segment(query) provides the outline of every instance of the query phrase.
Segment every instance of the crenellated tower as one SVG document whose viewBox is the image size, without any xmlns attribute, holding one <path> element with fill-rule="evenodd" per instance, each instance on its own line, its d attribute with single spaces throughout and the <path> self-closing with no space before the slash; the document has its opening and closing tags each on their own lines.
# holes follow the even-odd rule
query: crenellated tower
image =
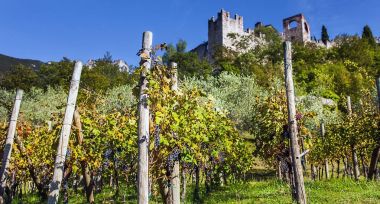
<svg viewBox="0 0 380 204">
<path fill-rule="evenodd" d="M 208 22 L 208 57 L 210 60 L 215 52 L 215 48 L 222 46 L 228 47 L 232 46 L 232 39 L 227 36 L 231 33 L 243 34 L 244 32 L 243 21 L 243 17 L 236 14 L 232 19 L 230 13 L 222 9 L 219 13 L 216 20 L 213 16 Z"/>
</svg>

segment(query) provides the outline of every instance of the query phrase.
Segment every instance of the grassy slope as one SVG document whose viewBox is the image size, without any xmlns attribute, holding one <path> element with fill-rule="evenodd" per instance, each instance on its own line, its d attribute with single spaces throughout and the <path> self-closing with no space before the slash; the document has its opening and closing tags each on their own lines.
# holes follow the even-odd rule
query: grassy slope
<svg viewBox="0 0 380 204">
<path fill-rule="evenodd" d="M 322 181 L 313 182 L 311 181 L 307 181 L 306 186 L 307 194 L 309 203 L 332 203 L 336 204 L 341 203 L 380 203 L 380 184 L 375 182 L 369 182 L 363 181 L 355 182 L 351 180 L 340 180 Z M 205 202 L 206 203 L 292 203 L 290 192 L 288 186 L 281 182 L 274 180 L 269 180 L 265 182 L 251 182 L 244 184 L 238 184 L 224 188 L 211 194 Z"/>
<path fill-rule="evenodd" d="M 309 203 L 331 203 L 335 204 L 346 203 L 380 203 L 380 183 L 376 182 L 369 182 L 363 181 L 355 182 L 349 179 L 344 180 L 338 179 L 339 180 L 321 181 L 314 182 L 310 181 L 306 181 L 306 189 Z M 265 181 L 254 181 L 226 186 L 214 191 L 209 196 L 201 196 L 204 198 L 203 202 L 212 204 L 221 203 L 274 203 L 292 203 L 289 187 L 285 183 L 272 179 Z M 122 188 L 120 192 L 127 192 L 125 198 L 122 194 L 118 198 L 114 198 L 112 190 L 106 189 L 100 194 L 96 195 L 96 203 L 136 203 L 136 196 L 132 189 L 127 190 Z M 85 203 L 84 195 L 71 193 L 69 203 Z M 41 203 L 36 196 L 28 196 L 28 198 L 24 200 L 24 203 Z M 191 190 L 189 189 L 188 194 L 187 203 L 191 203 Z M 159 203 L 158 199 L 152 198 L 151 203 Z M 14 203 L 17 203 L 16 199 Z"/>
</svg>

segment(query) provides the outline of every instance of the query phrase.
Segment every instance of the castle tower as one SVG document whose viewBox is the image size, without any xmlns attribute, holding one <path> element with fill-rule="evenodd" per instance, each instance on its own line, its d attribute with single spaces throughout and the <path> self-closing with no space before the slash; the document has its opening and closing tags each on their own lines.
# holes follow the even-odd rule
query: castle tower
<svg viewBox="0 0 380 204">
<path fill-rule="evenodd" d="M 208 21 L 208 58 L 211 60 L 217 48 L 223 46 L 232 46 L 233 42 L 228 36 L 228 34 L 233 33 L 241 34 L 244 33 L 243 21 L 243 17 L 236 14 L 233 19 L 230 17 L 230 13 L 222 9 L 218 14 L 217 19 L 213 17 Z"/>
<path fill-rule="evenodd" d="M 284 36 L 285 40 L 295 42 L 299 42 L 303 43 L 311 41 L 311 37 L 309 24 L 307 22 L 303 14 L 299 14 L 285 19 L 283 21 Z"/>
</svg>

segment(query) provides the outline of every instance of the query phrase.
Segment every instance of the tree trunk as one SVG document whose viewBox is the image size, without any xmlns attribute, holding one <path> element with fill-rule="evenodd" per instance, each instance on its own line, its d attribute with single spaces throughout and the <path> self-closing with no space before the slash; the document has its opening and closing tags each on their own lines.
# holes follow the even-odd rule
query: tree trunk
<svg viewBox="0 0 380 204">
<path fill-rule="evenodd" d="M 340 160 L 337 160 L 337 178 L 339 178 L 340 174 Z"/>
<path fill-rule="evenodd" d="M 350 170 L 348 164 L 348 159 L 346 155 L 343 159 L 344 167 L 344 173 L 343 178 L 347 176 L 348 178 Z"/>
<path fill-rule="evenodd" d="M 377 164 L 379 159 L 380 151 L 380 145 L 378 145 L 373 151 L 371 156 L 370 167 L 369 166 L 368 180 L 373 180 L 374 178 L 374 176 L 376 169 Z"/>
<path fill-rule="evenodd" d="M 14 138 L 16 130 L 17 121 L 21 104 L 22 97 L 23 93 L 23 90 L 19 89 L 17 89 L 13 108 L 9 122 L 6 141 L 5 142 L 5 146 L 3 151 L 2 164 L 0 171 L 0 203 L 4 203 L 4 195 L 6 184 L 6 180 L 8 176 L 8 174 L 7 169 L 9 165 L 9 161 L 11 157 L 12 147 L 14 142 Z"/>
<path fill-rule="evenodd" d="M 118 168 L 118 164 L 115 158 L 114 159 L 114 183 L 116 191 L 115 192 L 115 196 L 116 198 L 119 194 L 119 181 Z M 114 154 L 115 156 L 115 153 Z"/>
<path fill-rule="evenodd" d="M 294 176 L 295 187 L 296 197 L 296 201 L 301 204 L 306 204 L 306 195 L 305 191 L 303 173 L 300 159 L 299 154 L 300 156 L 297 134 L 297 122 L 295 117 L 296 113 L 295 102 L 295 94 L 292 75 L 292 64 L 291 43 L 288 41 L 284 43 L 285 59 L 284 57 L 285 73 L 285 80 L 286 90 L 288 109 L 288 118 L 290 137 L 290 141 L 292 161 L 292 168 Z"/>
<path fill-rule="evenodd" d="M 82 174 L 84 181 L 83 183 L 85 192 L 86 192 L 86 196 L 87 202 L 91 204 L 95 202 L 94 199 L 94 183 L 86 161 L 81 161 L 80 164 L 81 164 L 81 168 Z M 74 113 L 74 122 L 77 132 L 77 145 L 82 145 L 83 142 L 82 125 L 80 118 L 80 115 L 78 109 L 76 109 Z"/>
<path fill-rule="evenodd" d="M 361 158 L 362 170 L 363 174 L 367 180 L 368 177 L 367 170 L 367 168 L 365 163 L 365 159 L 364 154 L 360 154 Z"/>
<path fill-rule="evenodd" d="M 373 150 L 370 163 L 369 171 L 368 176 L 368 180 L 373 180 L 375 171 L 376 169 L 377 163 L 379 159 L 380 153 L 380 141 L 378 141 L 378 143 L 377 147 Z M 377 98 L 378 111 L 380 111 L 380 77 L 377 77 L 376 80 Z"/>
<path fill-rule="evenodd" d="M 351 148 L 352 152 L 352 156 L 353 166 L 354 176 L 355 180 L 359 180 L 360 173 L 359 172 L 359 168 L 357 156 L 356 149 L 357 148 L 353 145 Z"/>
<path fill-rule="evenodd" d="M 149 117 L 148 94 L 146 93 L 147 89 L 148 81 L 146 77 L 147 72 L 149 72 L 151 67 L 151 60 L 150 53 L 152 46 L 152 40 L 153 36 L 152 32 L 147 31 L 143 33 L 143 37 L 141 57 L 141 61 L 140 63 L 143 67 L 143 71 L 141 72 L 139 86 L 140 84 L 140 92 L 138 108 L 139 112 L 138 131 L 138 170 L 138 204 L 148 204 L 149 200 L 149 154 L 148 150 L 149 146 Z"/>
<path fill-rule="evenodd" d="M 59 191 L 61 187 L 64 170 L 65 161 L 66 157 L 71 129 L 75 107 L 77 97 L 79 89 L 80 78 L 82 69 L 82 62 L 78 61 L 75 65 L 74 71 L 72 77 L 69 94 L 68 96 L 66 109 L 63 123 L 58 145 L 56 158 L 54 168 L 53 180 L 50 184 L 48 204 L 54 204 L 58 202 L 59 195 Z"/>
<path fill-rule="evenodd" d="M 159 178 L 157 181 L 159 187 L 159 191 L 161 195 L 163 203 L 166 204 L 170 204 L 171 202 L 170 198 L 171 196 L 169 194 L 169 189 L 167 180 L 163 178 Z"/>
<path fill-rule="evenodd" d="M 283 177 L 281 167 L 281 159 L 278 160 L 277 171 L 277 175 L 279 180 L 283 180 Z"/>
<path fill-rule="evenodd" d="M 194 191 L 193 202 L 195 203 L 199 203 L 200 201 L 200 194 L 199 196 L 200 191 L 199 187 L 200 179 L 200 171 L 199 166 L 195 166 L 195 186 Z"/>
</svg>

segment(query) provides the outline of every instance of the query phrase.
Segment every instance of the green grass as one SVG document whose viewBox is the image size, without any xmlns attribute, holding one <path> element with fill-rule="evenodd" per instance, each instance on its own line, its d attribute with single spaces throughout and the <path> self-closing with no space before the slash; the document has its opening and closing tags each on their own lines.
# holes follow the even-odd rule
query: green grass
<svg viewBox="0 0 380 204">
<path fill-rule="evenodd" d="M 201 195 L 203 203 L 211 204 L 215 203 L 237 203 L 241 204 L 254 203 L 292 203 L 289 187 L 286 183 L 273 179 L 269 179 L 264 181 L 252 181 L 244 183 L 237 183 L 226 186 L 220 187 L 212 192 L 208 195 L 204 195 L 204 188 L 201 189 L 202 193 Z M 336 204 L 345 203 L 380 203 L 380 183 L 376 182 L 358 181 L 358 182 L 348 179 L 335 179 L 327 181 L 305 181 L 308 203 L 331 203 Z M 96 195 L 96 203 L 136 203 L 137 199 L 134 190 L 121 187 L 120 196 L 115 199 L 113 190 L 109 188 L 104 189 L 102 192 Z M 70 192 L 70 196 L 69 204 L 85 203 L 85 199 L 83 195 Z M 29 195 L 23 198 L 23 203 L 42 203 L 36 195 Z M 191 203 L 192 198 L 192 187 L 188 187 L 188 194 L 187 203 Z M 159 198 L 152 198 L 150 203 L 160 203 Z M 19 203 L 18 200 L 14 200 L 14 203 Z"/>
<path fill-rule="evenodd" d="M 338 180 L 320 181 L 312 182 L 314 181 L 305 181 L 308 201 L 310 203 L 331 203 L 335 204 L 346 203 L 380 203 L 380 184 L 375 182 L 369 182 L 363 181 L 355 182 L 349 179 L 345 180 L 339 179 Z M 265 181 L 253 181 L 246 183 L 231 185 L 227 187 L 224 187 L 210 194 L 204 202 L 207 203 L 260 203 L 292 203 L 291 196 L 288 185 L 285 183 L 273 179 Z"/>
</svg>

